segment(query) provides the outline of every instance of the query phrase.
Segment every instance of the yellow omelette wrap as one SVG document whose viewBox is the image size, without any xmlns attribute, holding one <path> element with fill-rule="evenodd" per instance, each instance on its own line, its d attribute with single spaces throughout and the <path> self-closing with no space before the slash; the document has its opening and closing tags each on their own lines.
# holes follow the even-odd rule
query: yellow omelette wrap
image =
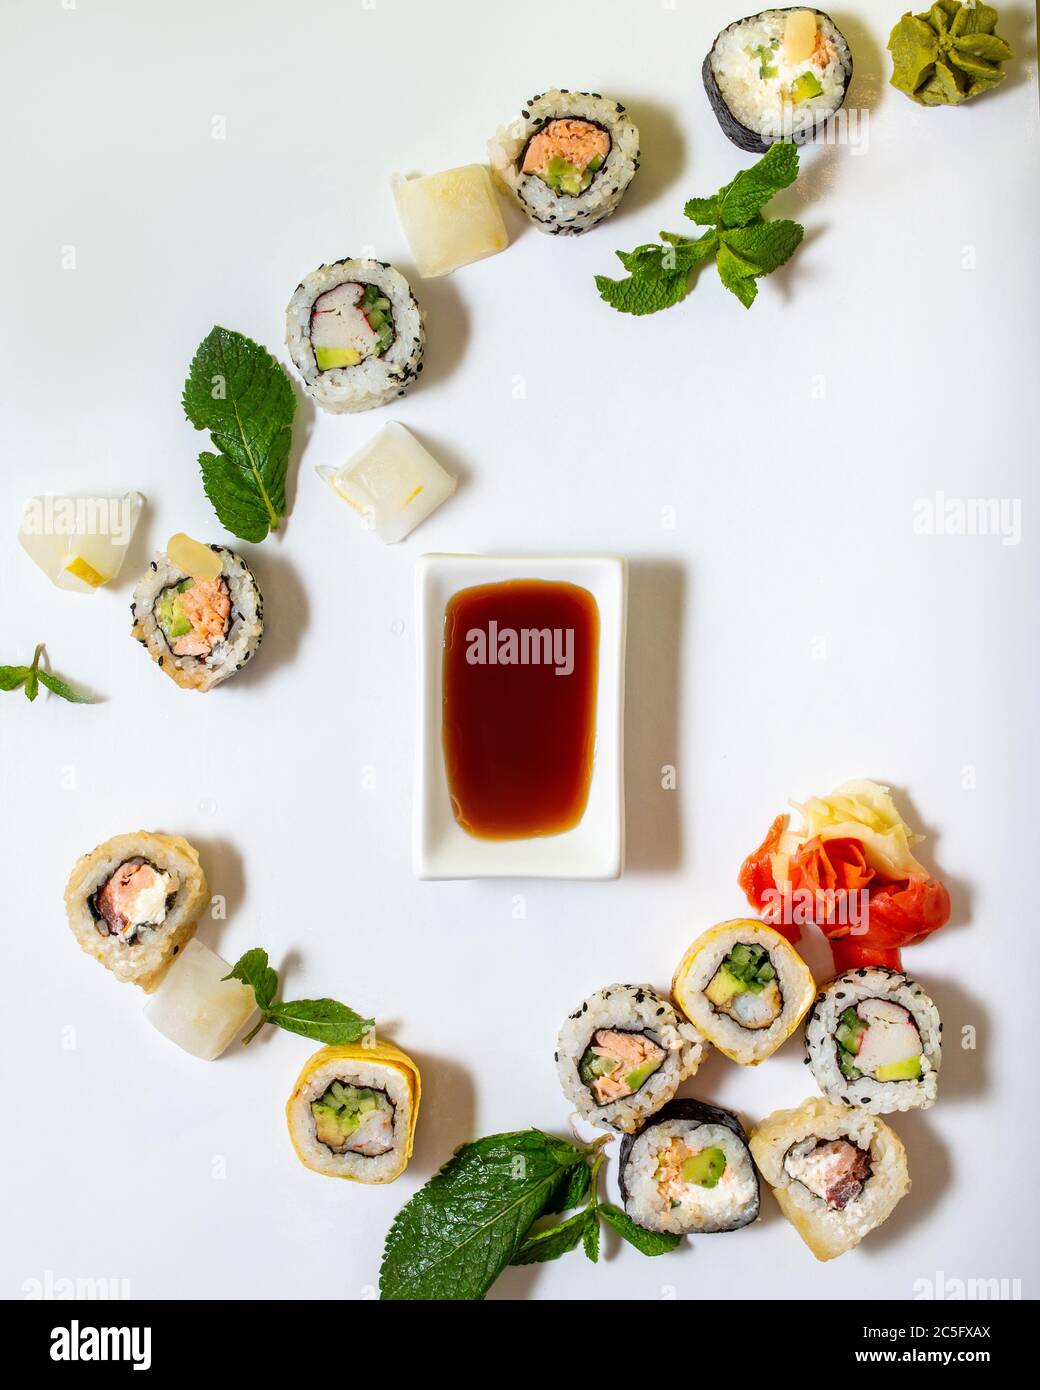
<svg viewBox="0 0 1040 1390">
<path fill-rule="evenodd" d="M 420 1070 L 398 1046 L 369 1036 L 360 1042 L 322 1048 L 310 1057 L 300 1073 L 285 1109 L 292 1145 L 303 1165 L 322 1174 L 368 1183 L 390 1183 L 404 1171 L 412 1153 L 421 1092 Z"/>
</svg>

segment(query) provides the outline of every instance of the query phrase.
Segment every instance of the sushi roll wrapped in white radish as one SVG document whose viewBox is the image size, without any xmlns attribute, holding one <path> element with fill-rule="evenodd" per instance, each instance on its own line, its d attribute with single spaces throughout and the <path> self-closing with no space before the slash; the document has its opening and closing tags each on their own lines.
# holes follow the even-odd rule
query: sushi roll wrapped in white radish
<svg viewBox="0 0 1040 1390">
<path fill-rule="evenodd" d="M 937 1076 L 941 1061 L 941 1022 L 936 1006 L 920 985 L 901 973 L 882 967 L 864 967 L 835 978 L 819 995 L 806 1024 L 807 1057 L 818 1086 L 829 1099 L 880 1114 L 932 1107 L 937 1096 Z"/>
<path fill-rule="evenodd" d="M 493 172 L 538 229 L 553 235 L 575 235 L 587 231 L 616 210 L 639 166 L 639 135 L 623 104 L 595 93 L 583 93 L 554 88 L 531 99 L 514 122 L 500 129 L 487 147 Z"/>
<path fill-rule="evenodd" d="M 256 1013 L 256 1001 L 252 989 L 236 979 L 229 978 L 231 966 L 194 936 L 187 942 L 145 1006 L 145 1017 L 157 1031 L 191 1055 L 205 1061 L 215 1060 L 226 1050 L 235 1036 Z"/>
<path fill-rule="evenodd" d="M 904 1146 L 896 1134 L 882 1121 L 866 1113 L 819 1098 L 807 1100 L 797 1109 L 776 1111 L 752 1131 L 749 1142 L 752 1155 L 785 1215 L 819 1261 L 826 1261 L 849 1251 L 888 1217 L 911 1186 Z"/>
<path fill-rule="evenodd" d="M 320 267 L 302 281 L 290 299 L 286 313 L 286 346 L 307 391 L 321 408 L 334 413 L 356 412 L 382 406 L 404 393 L 421 372 L 425 338 L 421 310 L 405 278 L 389 264 L 370 259 L 347 259 Z"/>
<path fill-rule="evenodd" d="M 770 9 L 733 23 L 719 33 L 702 67 L 702 78 L 709 101 L 725 135 L 742 150 L 763 154 L 776 141 L 803 143 L 843 106 L 852 76 L 852 56 L 847 42 L 829 15 L 811 8 Z"/>
<path fill-rule="evenodd" d="M 263 636 L 263 600 L 251 569 L 238 554 L 224 546 L 202 544 L 182 535 L 172 538 L 167 551 L 158 554 L 135 588 L 131 606 L 134 622 L 131 635 L 145 647 L 158 666 L 180 687 L 207 692 L 243 667 L 254 656 Z"/>
<path fill-rule="evenodd" d="M 626 1135 L 621 1144 L 619 1184 L 628 1217 L 647 1230 L 677 1234 L 730 1232 L 756 1221 L 760 1207 L 758 1178 L 742 1125 L 735 1114 L 691 1098 L 671 1100 L 634 1135 Z"/>
<path fill-rule="evenodd" d="M 115 836 L 80 858 L 74 866 L 64 893 L 69 926 L 82 949 L 99 961 L 121 981 L 135 983 L 148 993 L 155 989 L 178 954 L 195 933 L 197 922 L 209 899 L 207 883 L 196 850 L 181 837 L 143 831 Z"/>
<path fill-rule="evenodd" d="M 810 971 L 794 947 L 777 931 L 755 919 L 737 919 L 718 925 L 701 935 L 684 955 L 673 980 L 673 997 L 685 1015 L 724 1054 L 742 1065 L 755 1065 L 768 1057 L 793 1033 L 814 999 L 816 987 Z"/>
<path fill-rule="evenodd" d="M 375 1184 L 392 1182 L 404 1171 L 412 1153 L 421 1092 L 419 1069 L 407 1055 L 391 1043 L 365 1038 L 360 1043 L 327 1047 L 315 1053 L 303 1067 L 285 1109 L 291 1141 L 301 1163 L 319 1174 Z"/>
<path fill-rule="evenodd" d="M 708 1050 L 702 1034 L 690 1023 L 680 1022 L 670 1003 L 650 986 L 614 984 L 589 997 L 566 1020 L 559 1033 L 555 1060 L 564 1092 L 582 1116 L 596 1125 L 631 1133 L 673 1097 L 681 1081 L 694 1074 Z"/>
</svg>

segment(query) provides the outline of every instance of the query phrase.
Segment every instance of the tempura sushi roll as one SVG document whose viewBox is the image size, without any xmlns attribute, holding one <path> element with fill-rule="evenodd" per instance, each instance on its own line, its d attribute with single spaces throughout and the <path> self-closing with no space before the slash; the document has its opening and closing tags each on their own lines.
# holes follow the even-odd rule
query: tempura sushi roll
<svg viewBox="0 0 1040 1390">
<path fill-rule="evenodd" d="M 724 1054 L 740 1064 L 755 1065 L 771 1055 L 793 1033 L 813 1001 L 816 988 L 812 975 L 800 955 L 780 933 L 754 919 L 736 919 L 711 928 L 694 942 L 681 961 L 673 981 L 673 997 L 685 1015 Z"/>
<path fill-rule="evenodd" d="M 211 556 L 213 564 L 207 570 L 192 560 L 193 574 L 182 563 L 166 552 L 158 554 L 135 588 L 131 610 L 134 620 L 132 636 L 146 648 L 154 661 L 179 687 L 207 692 L 245 666 L 259 647 L 263 633 L 263 600 L 252 571 L 240 556 L 223 545 L 203 546 L 193 543 Z"/>
<path fill-rule="evenodd" d="M 759 1169 L 771 1188 L 782 1211 L 819 1261 L 827 1261 L 855 1247 L 871 1231 L 884 1222 L 911 1186 L 903 1143 L 885 1123 L 867 1113 L 837 1105 L 825 1099 L 809 1099 L 796 1109 L 775 1112 L 751 1132 L 750 1149 Z"/>
<path fill-rule="evenodd" d="M 830 17 L 810 8 L 770 9 L 735 22 L 720 32 L 702 66 L 702 78 L 709 100 L 725 136 L 743 150 L 762 154 L 777 140 L 802 143 L 843 105 L 852 76 L 852 58 L 847 42 Z"/>
<path fill-rule="evenodd" d="M 291 1141 L 302 1164 L 323 1175 L 375 1184 L 390 1183 L 405 1170 L 412 1152 L 421 1091 L 420 1074 L 413 1060 L 391 1043 L 365 1039 L 360 1043 L 322 1048 L 306 1062 L 285 1108 Z"/>
<path fill-rule="evenodd" d="M 421 371 L 425 339 L 421 310 L 405 278 L 388 263 L 364 259 L 344 259 L 307 275 L 290 298 L 286 313 L 286 339 L 288 351 L 308 393 L 324 409 L 333 413 L 356 412 L 385 405 L 406 391 Z"/>
<path fill-rule="evenodd" d="M 594 1124 L 630 1133 L 671 1098 L 682 1081 L 695 1073 L 707 1050 L 701 1033 L 689 1023 L 680 1022 L 671 1004 L 650 986 L 615 984 L 596 992 L 568 1017 L 560 1030 L 555 1057 L 563 1090 L 582 1116 Z"/>
<path fill-rule="evenodd" d="M 137 984 L 148 993 L 154 990 L 186 942 L 194 935 L 198 919 L 209 900 L 208 888 L 196 849 L 180 837 L 142 831 L 118 835 L 81 857 L 73 868 L 64 895 L 69 925 L 80 946 L 122 981 Z"/>
<path fill-rule="evenodd" d="M 623 104 L 595 93 L 578 93 L 554 88 L 528 101 L 519 118 L 499 130 L 488 146 L 490 162 L 496 175 L 538 229 L 554 235 L 575 235 L 587 231 L 615 211 L 639 166 L 639 135 Z"/>
<path fill-rule="evenodd" d="M 619 1184 L 626 1211 L 633 1221 L 648 1230 L 678 1234 L 730 1232 L 757 1220 L 760 1204 L 758 1176 L 747 1145 L 747 1137 L 738 1117 L 723 1109 L 691 1098 L 670 1101 L 634 1135 L 627 1135 L 621 1142 Z"/>
<path fill-rule="evenodd" d="M 880 1114 L 929 1107 L 935 1103 L 941 1054 L 941 1020 L 933 1001 L 917 983 L 901 973 L 880 966 L 853 970 L 832 981 L 819 995 L 806 1024 L 807 1055 L 814 1076 L 823 1093 L 832 1100 Z"/>
</svg>

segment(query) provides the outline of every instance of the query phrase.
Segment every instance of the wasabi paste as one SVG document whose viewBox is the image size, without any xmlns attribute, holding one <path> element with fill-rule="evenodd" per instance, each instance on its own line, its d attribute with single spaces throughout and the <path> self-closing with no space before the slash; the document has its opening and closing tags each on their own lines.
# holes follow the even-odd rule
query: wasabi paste
<svg viewBox="0 0 1040 1390">
<path fill-rule="evenodd" d="M 1006 77 L 1001 64 L 1014 56 L 1008 44 L 994 32 L 999 18 L 996 9 L 983 3 L 962 3 L 958 0 L 937 0 L 926 13 L 906 13 L 893 28 L 888 44 L 895 65 L 890 83 L 924 106 L 957 105 L 999 84 Z"/>
</svg>

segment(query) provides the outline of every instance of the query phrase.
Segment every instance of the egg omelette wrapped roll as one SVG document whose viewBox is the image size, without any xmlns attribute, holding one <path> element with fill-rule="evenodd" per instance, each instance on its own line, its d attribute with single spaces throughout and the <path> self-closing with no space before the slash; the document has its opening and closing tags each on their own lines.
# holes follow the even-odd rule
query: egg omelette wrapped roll
<svg viewBox="0 0 1040 1390">
<path fill-rule="evenodd" d="M 291 1142 L 302 1164 L 319 1173 L 366 1183 L 389 1183 L 402 1174 L 411 1157 L 421 1092 L 420 1072 L 414 1062 L 391 1042 L 364 1040 L 357 1043 L 325 1047 L 314 1054 L 303 1067 L 285 1109 Z"/>
</svg>

